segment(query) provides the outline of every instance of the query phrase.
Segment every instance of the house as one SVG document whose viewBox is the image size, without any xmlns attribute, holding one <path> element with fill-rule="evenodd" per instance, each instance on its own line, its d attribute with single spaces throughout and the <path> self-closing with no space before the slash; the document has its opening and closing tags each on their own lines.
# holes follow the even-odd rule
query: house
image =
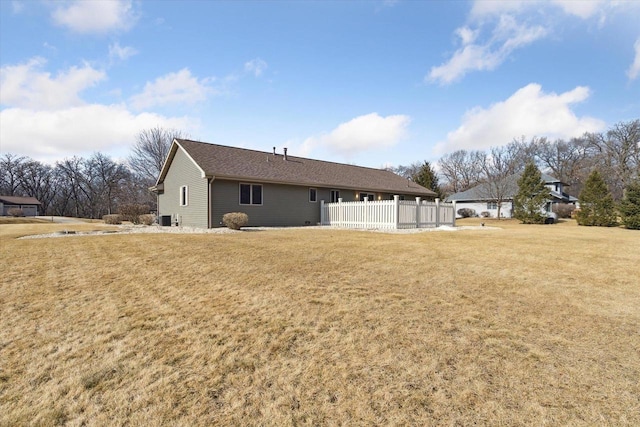
<svg viewBox="0 0 640 427">
<path fill-rule="evenodd" d="M 0 196 L 0 215 L 5 216 L 11 215 L 9 211 L 12 209 L 17 209 L 22 210 L 23 216 L 37 216 L 40 204 L 42 203 L 33 197 L 4 196 Z"/>
<path fill-rule="evenodd" d="M 206 228 L 221 227 L 223 214 L 231 212 L 244 212 L 249 216 L 249 226 L 290 226 L 315 225 L 320 222 L 320 201 L 337 202 L 339 198 L 345 201 L 392 199 L 394 195 L 409 198 L 435 199 L 435 193 L 390 171 L 290 156 L 285 148 L 284 153 L 266 152 L 175 138 L 156 184 L 151 190 L 157 193 L 159 222 L 164 225 L 174 224 Z"/>
<path fill-rule="evenodd" d="M 487 183 L 483 183 L 464 191 L 450 195 L 446 200 L 449 202 L 456 201 L 456 210 L 467 208 L 474 210 L 477 215 L 481 215 L 484 211 L 488 217 L 497 217 L 498 213 L 498 202 L 491 196 L 491 192 Z M 544 208 L 546 212 L 553 212 L 553 205 L 561 203 L 575 204 L 578 199 L 564 192 L 564 188 L 567 184 L 549 175 L 542 173 L 542 179 L 549 190 L 549 198 Z M 517 182 L 522 174 L 515 174 L 504 179 L 502 186 L 504 195 L 503 200 L 500 206 L 500 217 L 511 218 L 513 211 L 513 200 L 518 191 L 518 187 Z"/>
</svg>

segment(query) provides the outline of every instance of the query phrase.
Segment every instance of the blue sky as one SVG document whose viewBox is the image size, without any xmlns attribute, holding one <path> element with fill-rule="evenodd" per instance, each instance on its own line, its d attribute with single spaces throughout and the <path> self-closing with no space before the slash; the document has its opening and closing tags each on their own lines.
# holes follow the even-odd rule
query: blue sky
<svg viewBox="0 0 640 427">
<path fill-rule="evenodd" d="M 442 154 L 459 149 L 481 149 L 506 144 L 518 137 L 570 138 L 587 132 L 604 131 L 614 123 L 640 118 L 640 1 L 321 1 L 115 1 L 100 0 L 54 1 L 0 1 L 0 152 L 24 155 L 49 163 L 76 155 L 87 156 L 99 151 L 123 160 L 140 130 L 156 126 L 180 129 L 196 140 L 268 151 L 288 147 L 289 154 L 374 167 L 405 165 L 422 160 L 436 161 Z"/>
</svg>

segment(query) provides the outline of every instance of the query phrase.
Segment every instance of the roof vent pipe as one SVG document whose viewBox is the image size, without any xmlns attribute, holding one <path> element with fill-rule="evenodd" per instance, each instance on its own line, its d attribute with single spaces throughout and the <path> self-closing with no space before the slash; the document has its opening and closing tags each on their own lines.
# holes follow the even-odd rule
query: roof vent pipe
<svg viewBox="0 0 640 427">
<path fill-rule="evenodd" d="M 287 149 L 285 146 L 284 151 L 284 160 L 288 160 L 287 155 Z"/>
<path fill-rule="evenodd" d="M 276 153 L 276 148 L 274 145 L 273 150 L 273 154 L 275 157 Z"/>
</svg>

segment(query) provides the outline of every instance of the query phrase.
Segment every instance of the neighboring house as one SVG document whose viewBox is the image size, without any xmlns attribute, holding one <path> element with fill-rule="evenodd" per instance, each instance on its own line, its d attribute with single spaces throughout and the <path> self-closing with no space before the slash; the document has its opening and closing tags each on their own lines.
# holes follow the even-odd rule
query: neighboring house
<svg viewBox="0 0 640 427">
<path fill-rule="evenodd" d="M 498 203 L 490 197 L 491 192 L 488 188 L 488 184 L 484 183 L 471 188 L 471 189 L 451 195 L 445 200 L 448 202 L 456 201 L 456 211 L 465 208 L 473 209 L 478 216 L 487 211 L 490 217 L 497 217 L 498 211 Z M 542 177 L 546 186 L 549 190 L 549 198 L 547 203 L 543 209 L 547 212 L 553 212 L 553 205 L 561 203 L 575 204 L 578 199 L 564 192 L 564 188 L 567 184 L 549 175 L 542 173 Z M 520 173 L 507 177 L 503 188 L 506 188 L 505 195 L 500 207 L 500 216 L 506 218 L 511 218 L 513 211 L 513 200 L 518 191 L 518 187 L 517 182 L 521 175 Z M 457 217 L 461 216 L 456 213 Z"/>
<path fill-rule="evenodd" d="M 179 139 L 175 138 L 156 185 L 150 189 L 157 193 L 159 221 L 166 225 L 169 220 L 171 224 L 208 228 L 222 226 L 222 215 L 231 212 L 244 212 L 249 216 L 249 226 L 288 226 L 315 225 L 320 222 L 320 201 L 337 202 L 340 197 L 344 201 L 392 199 L 394 195 L 413 199 L 417 197 L 430 200 L 435 198 L 434 192 L 389 171 L 289 156 L 285 147 L 284 154 L 252 150 Z"/>
<path fill-rule="evenodd" d="M 4 196 L 0 196 L 0 215 L 8 217 L 10 209 L 21 209 L 24 216 L 37 216 L 39 207 L 42 203 L 33 197 Z"/>
</svg>

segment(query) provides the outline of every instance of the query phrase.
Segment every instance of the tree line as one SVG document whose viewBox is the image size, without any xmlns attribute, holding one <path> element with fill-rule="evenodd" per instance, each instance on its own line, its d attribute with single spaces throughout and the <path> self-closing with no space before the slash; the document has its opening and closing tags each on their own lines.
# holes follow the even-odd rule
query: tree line
<svg viewBox="0 0 640 427">
<path fill-rule="evenodd" d="M 615 202 L 622 200 L 626 188 L 640 179 L 640 119 L 617 123 L 604 133 L 586 133 L 581 137 L 568 140 L 533 137 L 527 141 L 524 136 L 505 145 L 493 147 L 486 151 L 476 150 L 458 150 L 444 155 L 434 164 L 424 162 L 390 168 L 396 173 L 433 190 L 442 199 L 451 194 L 467 190 L 481 183 L 485 183 L 487 198 L 499 202 L 508 192 L 506 177 L 524 171 L 525 166 L 530 163 L 569 185 L 566 190 L 568 194 L 578 197 L 593 170 L 598 170 Z M 7 153 L 0 157 L 0 194 L 11 196 L 33 196 L 42 203 L 41 210 L 44 214 L 96 218 L 119 212 L 121 205 L 146 204 L 151 212 L 156 209 L 156 198 L 148 190 L 156 181 L 174 138 L 186 137 L 181 131 L 157 127 L 141 131 L 137 136 L 127 161 L 120 164 L 99 151 L 87 158 L 74 156 L 50 165 L 25 157 Z"/>
<path fill-rule="evenodd" d="M 7 196 L 24 196 L 37 198 L 41 203 L 40 212 L 45 215 L 68 216 L 88 218 L 101 218 L 105 215 L 118 213 L 123 205 L 146 205 L 149 212 L 156 210 L 156 200 L 154 195 L 148 190 L 156 181 L 174 138 L 183 138 L 183 133 L 177 130 L 157 127 L 139 132 L 127 161 L 120 164 L 103 153 L 97 152 L 86 158 L 74 156 L 49 165 L 27 157 L 6 153 L 0 157 L 0 194 Z"/>
<path fill-rule="evenodd" d="M 527 164 L 532 163 L 540 169 L 567 184 L 566 192 L 577 198 L 585 185 L 588 177 L 593 170 L 598 170 L 616 202 L 622 199 L 625 188 L 640 178 L 640 119 L 615 124 L 604 133 L 587 133 L 580 137 L 567 140 L 534 137 L 528 140 L 524 137 L 512 141 L 506 145 L 493 147 L 486 151 L 478 150 L 458 150 L 444 155 L 434 164 L 426 162 L 390 168 L 396 173 L 435 191 L 440 197 L 468 190 L 484 182 L 489 199 L 498 200 L 509 190 L 501 186 L 507 185 L 506 177 L 523 172 Z"/>
</svg>

